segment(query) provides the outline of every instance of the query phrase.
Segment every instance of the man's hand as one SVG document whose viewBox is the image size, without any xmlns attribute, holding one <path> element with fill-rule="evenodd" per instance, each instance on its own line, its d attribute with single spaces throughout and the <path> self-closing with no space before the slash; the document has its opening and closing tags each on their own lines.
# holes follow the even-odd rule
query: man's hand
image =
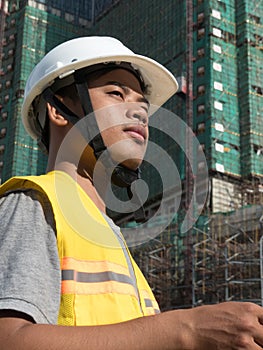
<svg viewBox="0 0 263 350">
<path fill-rule="evenodd" d="M 183 349 L 214 350 L 258 350 L 263 348 L 263 308 L 253 303 L 233 302 L 226 302 L 221 304 L 198 307 L 194 309 L 182 311 L 182 316 L 185 311 L 184 321 L 188 320 L 185 331 L 184 343 L 188 346 Z M 176 332 L 176 324 L 175 329 Z"/>
</svg>

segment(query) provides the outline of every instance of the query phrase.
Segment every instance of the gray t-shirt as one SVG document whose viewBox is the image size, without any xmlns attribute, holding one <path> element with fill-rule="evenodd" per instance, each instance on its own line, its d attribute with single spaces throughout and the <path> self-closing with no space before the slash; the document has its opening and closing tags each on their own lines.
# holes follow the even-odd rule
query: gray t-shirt
<svg viewBox="0 0 263 350">
<path fill-rule="evenodd" d="M 25 313 L 33 318 L 36 323 L 45 323 L 56 324 L 58 315 L 60 300 L 60 286 L 61 276 L 56 241 L 54 219 L 51 206 L 46 196 L 34 190 L 11 192 L 0 199 L 0 216 L 1 220 L 0 229 L 0 310 L 9 309 Z"/>
</svg>

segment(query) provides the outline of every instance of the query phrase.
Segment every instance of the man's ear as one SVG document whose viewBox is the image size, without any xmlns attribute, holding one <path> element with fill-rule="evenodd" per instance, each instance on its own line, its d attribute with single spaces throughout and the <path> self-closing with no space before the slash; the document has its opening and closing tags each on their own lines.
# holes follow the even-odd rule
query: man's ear
<svg viewBox="0 0 263 350">
<path fill-rule="evenodd" d="M 66 126 L 68 123 L 68 121 L 60 114 L 56 108 L 49 103 L 47 103 L 47 109 L 50 122 L 57 126 Z"/>
</svg>

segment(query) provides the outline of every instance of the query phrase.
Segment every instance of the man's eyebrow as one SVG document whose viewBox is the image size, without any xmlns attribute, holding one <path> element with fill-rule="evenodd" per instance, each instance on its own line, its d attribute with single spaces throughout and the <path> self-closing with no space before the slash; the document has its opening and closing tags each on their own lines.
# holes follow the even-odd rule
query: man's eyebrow
<svg viewBox="0 0 263 350">
<path fill-rule="evenodd" d="M 109 81 L 104 85 L 114 85 L 118 86 L 124 90 L 126 94 L 127 93 L 130 91 L 130 88 L 125 85 L 120 83 L 121 82 L 115 81 Z M 140 99 L 139 97 L 139 102 L 142 102 L 147 104 L 149 108 L 150 104 L 149 102 L 143 95 Z"/>
</svg>

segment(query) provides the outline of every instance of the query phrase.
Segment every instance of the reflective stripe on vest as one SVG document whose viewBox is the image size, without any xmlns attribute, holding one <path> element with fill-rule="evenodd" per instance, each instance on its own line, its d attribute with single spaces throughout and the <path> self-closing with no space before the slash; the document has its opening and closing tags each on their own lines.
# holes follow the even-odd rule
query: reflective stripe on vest
<svg viewBox="0 0 263 350">
<path fill-rule="evenodd" d="M 10 179 L 0 187 L 0 194 L 10 190 L 31 188 L 45 193 L 48 197 L 52 206 L 56 224 L 58 253 L 60 258 L 62 275 L 61 288 L 61 301 L 58 324 L 65 325 L 97 325 L 117 323 L 144 316 L 151 315 L 160 312 L 157 303 L 148 284 L 127 249 L 126 253 L 102 214 L 86 194 L 71 177 L 60 171 L 56 171 L 40 176 L 18 177 Z"/>
<path fill-rule="evenodd" d="M 94 294 L 107 293 L 111 287 L 111 289 L 120 294 L 129 294 L 138 299 L 137 296 L 132 279 L 129 275 L 129 270 L 122 266 L 104 261 L 81 261 L 71 258 L 63 258 L 61 267 L 62 271 L 62 284 L 61 289 L 63 294 L 69 293 L 73 293 L 73 291 L 78 294 Z"/>
</svg>

